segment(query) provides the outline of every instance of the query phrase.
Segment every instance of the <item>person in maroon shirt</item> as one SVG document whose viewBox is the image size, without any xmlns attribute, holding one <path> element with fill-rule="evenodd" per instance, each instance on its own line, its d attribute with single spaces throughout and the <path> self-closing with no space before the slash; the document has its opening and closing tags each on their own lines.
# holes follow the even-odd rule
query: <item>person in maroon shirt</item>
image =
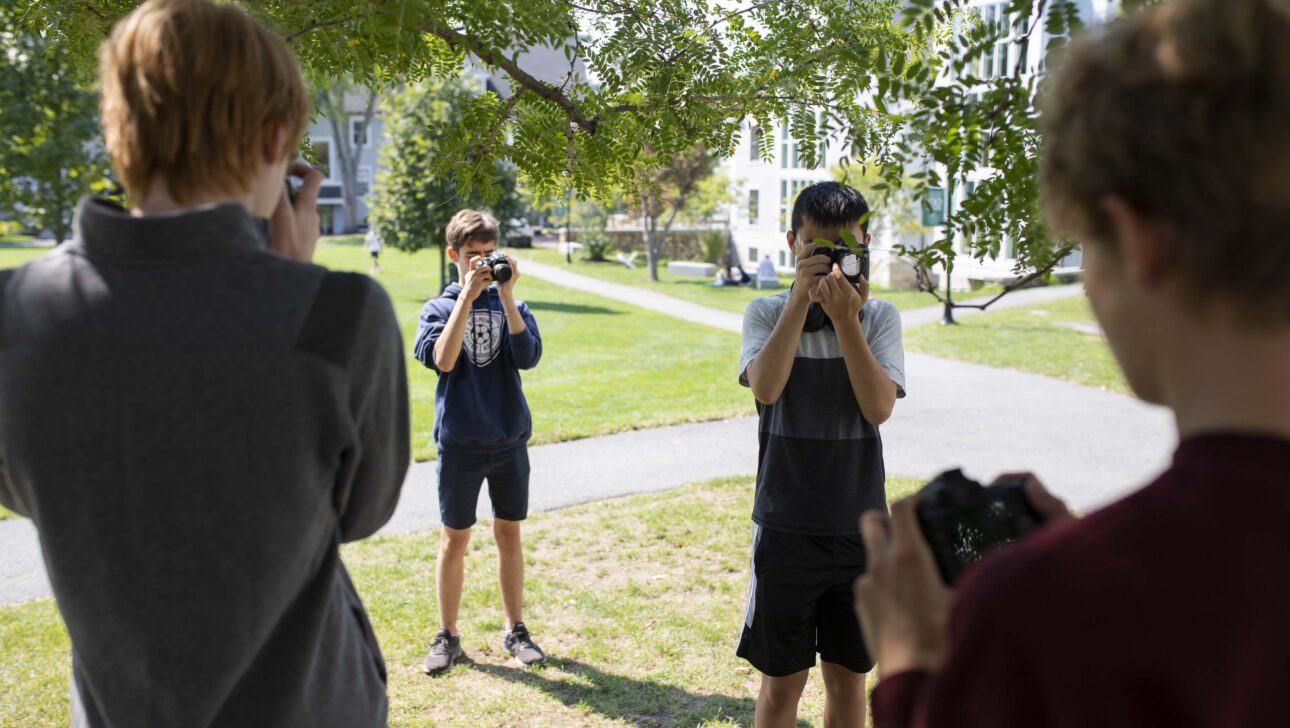
<svg viewBox="0 0 1290 728">
<path fill-rule="evenodd" d="M 1074 520 L 1032 476 L 1027 486 L 1033 505 L 1050 516 L 1052 524 L 972 566 L 954 591 L 943 586 L 916 521 L 914 498 L 894 504 L 890 519 L 873 511 L 860 521 L 870 570 L 856 585 L 857 612 L 882 676 L 871 703 L 877 728 L 967 726 L 1009 727 L 1290 726 L 1290 394 L 1290 0 L 1174 0 L 1121 20 L 1072 46 L 1045 99 L 1042 181 L 1047 212 L 1054 228 L 1083 242 L 1086 294 L 1129 384 L 1140 398 L 1172 408 L 1181 440 L 1170 468 L 1143 489 L 1082 519 Z"/>
</svg>

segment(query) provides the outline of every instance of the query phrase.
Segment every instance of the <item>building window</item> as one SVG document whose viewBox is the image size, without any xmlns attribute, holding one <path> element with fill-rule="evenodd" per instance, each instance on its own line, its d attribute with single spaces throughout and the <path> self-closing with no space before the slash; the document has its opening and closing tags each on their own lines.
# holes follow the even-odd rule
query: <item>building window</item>
<svg viewBox="0 0 1290 728">
<path fill-rule="evenodd" d="M 758 248 L 754 247 L 749 247 L 748 252 L 748 260 L 750 264 L 756 264 L 759 262 L 759 258 L 758 254 L 759 252 Z"/>
<path fill-rule="evenodd" d="M 748 205 L 748 221 L 750 225 L 754 225 L 758 224 L 759 218 L 759 190 L 752 190 L 749 192 Z"/>
<path fill-rule="evenodd" d="M 351 144 L 356 147 L 366 146 L 368 143 L 368 127 L 362 117 L 352 117 L 349 119 Z"/>
<path fill-rule="evenodd" d="M 979 6 L 978 10 L 982 22 L 996 38 L 994 45 L 978 60 L 977 71 L 978 77 L 984 80 L 994 79 L 1008 74 L 1009 48 L 1011 44 L 1010 15 L 1008 9 L 1009 2 L 993 2 Z"/>
<path fill-rule="evenodd" d="M 818 136 L 815 165 L 811 166 L 802 154 L 803 148 L 810 143 L 797 140 L 792 135 L 787 121 L 781 123 L 780 130 L 780 136 L 781 168 L 804 169 L 818 169 L 824 167 L 826 147 L 823 126 L 823 115 L 817 117 L 816 129 Z"/>
<path fill-rule="evenodd" d="M 358 166 L 356 174 L 356 191 L 359 196 L 364 196 L 368 194 L 372 180 L 372 168 L 369 166 Z"/>
<path fill-rule="evenodd" d="M 780 249 L 779 254 L 779 268 L 787 267 L 786 256 L 786 251 Z"/>
<path fill-rule="evenodd" d="M 796 151 L 796 145 L 789 133 L 787 121 L 781 123 L 780 130 L 780 168 L 788 168 L 790 161 L 795 157 Z"/>
<path fill-rule="evenodd" d="M 780 232 L 788 232 L 792 205 L 800 191 L 811 184 L 811 180 L 781 180 L 780 189 L 780 204 L 779 227 Z"/>
<path fill-rule="evenodd" d="M 329 138 L 311 138 L 310 143 L 317 156 L 317 166 L 323 172 L 326 179 L 333 179 L 332 170 L 333 166 L 332 151 L 332 140 Z"/>
<path fill-rule="evenodd" d="M 749 126 L 749 161 L 757 162 L 761 161 L 760 148 L 763 136 L 760 126 L 750 123 Z"/>
</svg>

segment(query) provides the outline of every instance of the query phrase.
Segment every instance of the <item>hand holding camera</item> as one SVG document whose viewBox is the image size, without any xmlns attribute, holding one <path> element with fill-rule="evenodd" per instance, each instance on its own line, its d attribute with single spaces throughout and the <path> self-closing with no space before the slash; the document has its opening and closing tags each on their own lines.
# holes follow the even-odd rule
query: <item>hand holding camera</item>
<svg viewBox="0 0 1290 728">
<path fill-rule="evenodd" d="M 837 321 L 857 318 L 869 298 L 869 255 L 867 246 L 861 245 L 848 233 L 844 233 L 843 238 L 832 242 L 821 239 L 804 246 L 804 251 L 810 255 L 812 274 L 817 270 L 815 260 L 821 264 L 822 273 L 805 283 L 805 293 L 811 305 L 804 323 L 804 331 L 816 331 Z M 797 282 L 802 282 L 802 258 L 799 254 Z M 795 295 L 798 287 L 795 283 Z"/>
<path fill-rule="evenodd" d="M 987 488 L 952 470 L 937 477 L 915 496 L 893 503 L 890 518 L 878 511 L 865 512 L 861 520 L 861 532 L 868 555 L 868 572 L 855 585 L 856 608 L 871 655 L 891 673 L 913 669 L 938 670 L 948 649 L 948 622 L 955 595 L 951 585 L 965 568 L 991 549 L 1015 539 L 1046 523 L 1055 523 L 1073 519 L 1069 511 L 1030 474 L 1007 474 Z"/>
<path fill-rule="evenodd" d="M 801 300 L 809 300 L 811 293 L 822 278 L 831 272 L 831 258 L 818 249 L 814 243 L 809 243 L 801 247 L 796 256 L 796 271 L 791 295 Z"/>
<path fill-rule="evenodd" d="M 494 282 L 494 274 L 492 266 L 486 265 L 486 257 L 476 257 L 469 261 L 464 272 L 463 296 L 467 302 L 474 302 L 483 291 Z"/>
<path fill-rule="evenodd" d="M 857 318 L 860 311 L 869 299 L 869 284 L 861 277 L 858 282 L 852 282 L 843 272 L 838 264 L 834 263 L 830 273 L 822 277 L 809 293 L 809 300 L 821 306 L 831 321 L 843 321 Z"/>
<path fill-rule="evenodd" d="M 519 277 L 518 266 L 514 258 L 497 251 L 485 258 L 485 263 L 492 271 L 493 279 L 497 282 L 500 294 L 505 297 L 510 296 Z"/>
<path fill-rule="evenodd" d="M 281 196 L 270 220 L 270 249 L 284 257 L 303 262 L 311 263 L 320 233 L 317 201 L 324 176 L 321 171 L 297 160 L 289 166 L 287 172 L 289 178 L 299 178 L 303 182 L 297 190 L 289 180 L 282 189 Z"/>
</svg>

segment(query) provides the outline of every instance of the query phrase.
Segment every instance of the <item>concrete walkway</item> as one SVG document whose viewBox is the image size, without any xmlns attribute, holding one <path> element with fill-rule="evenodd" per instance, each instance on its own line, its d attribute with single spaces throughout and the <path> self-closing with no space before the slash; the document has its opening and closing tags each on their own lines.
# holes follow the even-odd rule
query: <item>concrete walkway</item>
<svg viewBox="0 0 1290 728">
<path fill-rule="evenodd" d="M 914 354 L 907 354 L 908 398 L 899 402 L 892 420 L 882 427 L 887 473 L 926 479 L 946 468 L 962 466 L 969 476 L 985 480 L 1004 470 L 1033 470 L 1072 505 L 1085 511 L 1127 492 L 1165 466 L 1176 439 L 1168 413 L 1129 398 L 1054 379 Z M 660 491 L 717 477 L 754 474 L 757 465 L 756 417 L 643 430 L 531 448 L 531 509 L 541 511 L 634 493 Z M 586 278 L 554 267 L 523 261 L 524 274 L 718 328 L 739 331 L 739 315 L 717 311 L 641 289 Z M 0 604 L 50 596 L 34 528 L 28 521 L 0 521 Z M 439 526 L 434 462 L 413 465 L 397 511 L 381 534 L 410 533 Z M 1000 301 L 992 310 L 1077 294 L 1078 285 L 1020 291 Z M 939 320 L 940 308 L 905 312 L 905 326 Z M 481 517 L 489 512 L 486 494 L 479 507 Z"/>
<path fill-rule="evenodd" d="M 520 256 L 522 273 L 565 287 L 579 290 L 644 308 L 688 321 L 699 323 L 737 333 L 742 333 L 742 315 L 688 302 L 660 293 L 633 286 L 609 282 L 570 272 L 558 266 L 550 266 Z M 1065 285 L 1023 289 L 1010 293 L 991 306 L 988 311 L 1027 306 L 1070 297 L 1082 294 L 1082 284 Z M 937 304 L 902 312 L 902 324 L 906 328 L 940 321 L 944 307 Z M 984 312 L 977 309 L 957 309 L 954 314 L 956 318 L 972 317 Z M 985 304 L 991 297 L 979 297 L 958 303 L 972 305 Z M 928 294 L 929 304 L 936 300 Z"/>
</svg>

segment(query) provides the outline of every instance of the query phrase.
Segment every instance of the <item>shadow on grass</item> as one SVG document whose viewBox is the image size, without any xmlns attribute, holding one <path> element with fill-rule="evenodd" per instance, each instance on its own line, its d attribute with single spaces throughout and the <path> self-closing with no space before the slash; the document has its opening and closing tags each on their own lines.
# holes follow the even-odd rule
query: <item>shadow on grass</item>
<svg viewBox="0 0 1290 728">
<path fill-rule="evenodd" d="M 472 669 L 506 680 L 536 688 L 550 695 L 571 708 L 582 707 L 612 720 L 618 720 L 643 728 L 661 728 L 667 726 L 693 725 L 712 720 L 726 720 L 747 726 L 753 725 L 755 701 L 752 697 L 736 698 L 718 694 L 708 695 L 694 694 L 672 685 L 613 674 L 574 660 L 551 658 L 545 668 L 536 669 L 476 663 Z M 555 669 L 576 678 L 576 682 L 553 679 L 546 674 Z M 799 721 L 798 726 L 810 726 L 806 721 Z"/>
<path fill-rule="evenodd" d="M 530 301 L 526 302 L 530 311 L 550 311 L 577 314 L 599 314 L 622 315 L 624 312 L 603 307 L 587 305 L 540 301 Z"/>
</svg>

